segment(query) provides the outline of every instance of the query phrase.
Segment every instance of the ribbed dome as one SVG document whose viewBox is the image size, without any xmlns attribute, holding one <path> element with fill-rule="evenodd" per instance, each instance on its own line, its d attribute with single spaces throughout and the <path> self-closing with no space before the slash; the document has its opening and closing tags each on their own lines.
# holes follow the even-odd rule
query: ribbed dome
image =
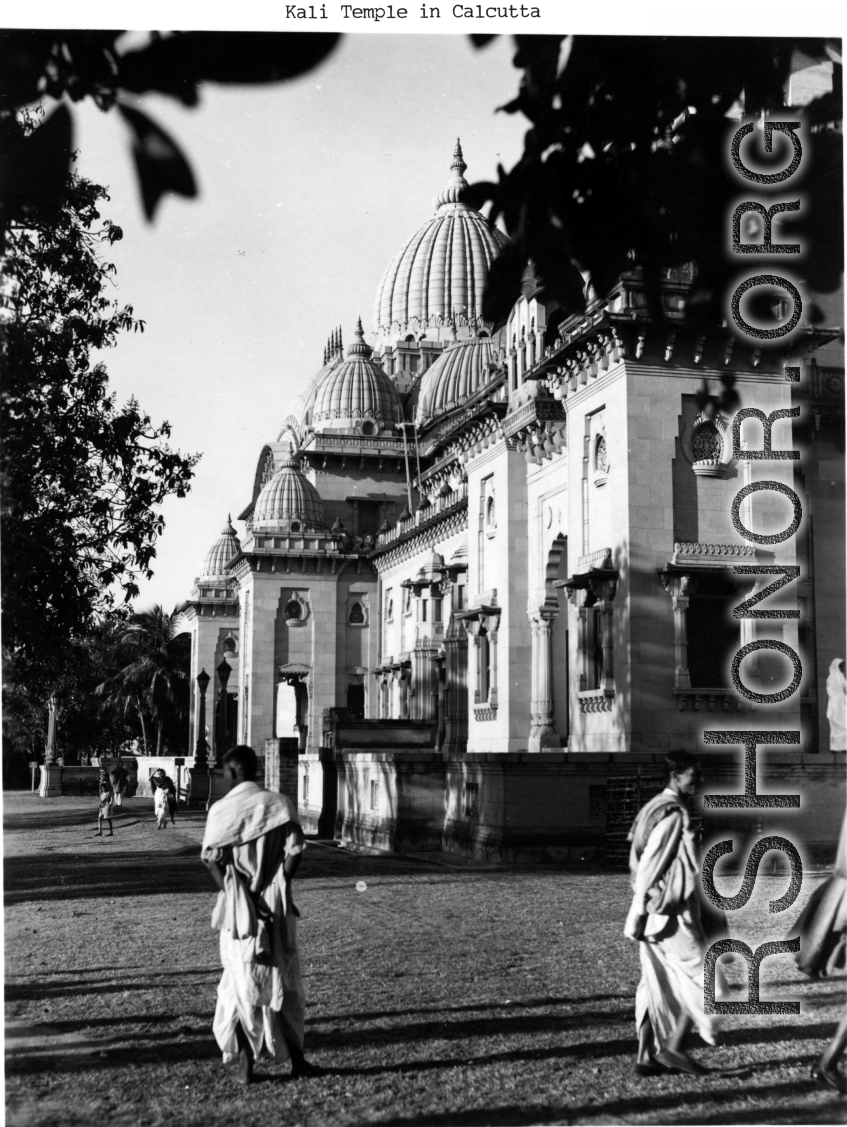
<svg viewBox="0 0 847 1127">
<path fill-rule="evenodd" d="M 423 379 L 417 407 L 416 422 L 420 425 L 424 425 L 462 404 L 469 397 L 485 385 L 490 377 L 488 365 L 496 357 L 492 340 L 488 336 L 455 343 L 449 346 L 428 370 Z"/>
<path fill-rule="evenodd" d="M 491 264 L 508 242 L 505 236 L 490 225 L 480 213 L 463 202 L 468 186 L 462 174 L 466 168 L 458 140 L 451 167 L 453 174 L 448 184 L 435 198 L 436 212 L 392 259 L 380 283 L 374 307 L 373 331 L 394 336 L 413 330 L 436 326 L 455 318 L 457 324 L 481 325 L 483 291 Z"/>
<path fill-rule="evenodd" d="M 227 522 L 222 531 L 220 537 L 213 545 L 207 554 L 201 569 L 201 578 L 205 580 L 215 577 L 225 576 L 227 566 L 231 561 L 241 550 L 241 545 L 231 521 L 231 517 L 228 515 Z"/>
<path fill-rule="evenodd" d="M 301 527 L 292 531 L 322 530 L 324 526 L 322 500 L 317 490 L 297 468 L 296 460 L 292 458 L 283 461 L 279 470 L 263 488 L 256 501 L 253 514 L 253 530 L 298 523 Z"/>
<path fill-rule="evenodd" d="M 397 420 L 396 409 L 400 404 L 399 394 L 392 380 L 370 357 L 372 351 L 365 341 L 360 318 L 354 340 L 349 348 L 344 362 L 324 373 L 316 390 L 312 415 L 312 425 L 318 430 L 337 429 L 348 429 L 369 419 L 387 426 L 394 426 Z"/>
</svg>

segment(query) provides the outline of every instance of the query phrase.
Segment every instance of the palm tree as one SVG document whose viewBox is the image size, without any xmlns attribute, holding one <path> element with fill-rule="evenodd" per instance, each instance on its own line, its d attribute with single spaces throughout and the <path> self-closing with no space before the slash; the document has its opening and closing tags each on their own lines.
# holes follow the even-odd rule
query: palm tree
<svg viewBox="0 0 847 1127">
<path fill-rule="evenodd" d="M 185 714 L 190 655 L 190 637 L 179 630 L 181 616 L 177 606 L 169 615 L 157 604 L 132 616 L 118 637 L 115 654 L 121 669 L 99 687 L 98 692 L 109 697 L 125 711 L 135 709 L 140 721 L 145 754 L 149 753 L 145 718 L 151 718 L 156 728 L 156 754 L 161 755 L 164 732 L 168 719 Z"/>
</svg>

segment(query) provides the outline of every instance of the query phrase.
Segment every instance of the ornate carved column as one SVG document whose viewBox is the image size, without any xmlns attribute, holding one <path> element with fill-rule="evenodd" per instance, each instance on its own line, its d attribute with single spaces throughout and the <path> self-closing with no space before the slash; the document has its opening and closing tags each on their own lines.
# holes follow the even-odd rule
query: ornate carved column
<svg viewBox="0 0 847 1127">
<path fill-rule="evenodd" d="M 487 617 L 486 622 L 486 629 L 489 651 L 489 673 L 488 702 L 492 707 L 496 708 L 498 704 L 498 670 L 497 657 L 498 649 L 497 645 L 498 637 L 499 615 Z"/>
<path fill-rule="evenodd" d="M 552 664 L 552 634 L 556 613 L 541 609 L 529 615 L 532 638 L 531 704 L 531 728 L 527 748 L 531 752 L 539 752 L 545 748 L 559 748 L 562 744 L 553 724 L 555 704 L 553 695 Z"/>
<path fill-rule="evenodd" d="M 688 661 L 688 641 L 686 612 L 689 606 L 691 596 L 696 588 L 696 580 L 693 575 L 684 573 L 670 573 L 664 572 L 661 576 L 665 589 L 671 595 L 674 615 L 674 689 L 689 689 L 691 685 Z"/>
</svg>

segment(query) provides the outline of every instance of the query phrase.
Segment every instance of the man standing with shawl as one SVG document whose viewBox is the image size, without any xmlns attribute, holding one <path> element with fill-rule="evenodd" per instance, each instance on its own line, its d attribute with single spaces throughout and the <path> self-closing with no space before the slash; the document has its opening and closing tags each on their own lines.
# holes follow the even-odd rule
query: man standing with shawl
<svg viewBox="0 0 847 1127">
<path fill-rule="evenodd" d="M 303 1054 L 305 1003 L 296 938 L 296 911 L 291 894 L 291 884 L 305 843 L 295 807 L 286 796 L 262 789 L 256 784 L 257 760 L 252 748 L 239 745 L 224 756 L 222 767 L 231 790 L 209 810 L 201 856 L 220 890 L 211 925 L 220 931 L 220 948 L 223 970 L 213 1027 L 225 1064 L 237 1059 L 239 1079 L 246 1084 L 252 1079 L 254 1061 L 263 1050 L 277 1063 L 290 1059 L 294 1078 L 318 1075 L 320 1070 L 306 1061 Z"/>
<path fill-rule="evenodd" d="M 716 1018 L 705 1014 L 703 968 L 705 942 L 696 890 L 700 876 L 695 844 L 683 796 L 695 794 L 701 780 L 697 760 L 685 750 L 673 750 L 665 757 L 668 785 L 639 811 L 631 831 L 630 871 L 634 895 L 623 934 L 639 943 L 642 975 L 636 994 L 636 1023 L 638 1038 L 637 1075 L 653 1075 L 669 1069 L 697 1075 L 706 1071 L 683 1050 L 683 1040 L 694 1025 L 707 1043 L 715 1044 Z"/>
</svg>

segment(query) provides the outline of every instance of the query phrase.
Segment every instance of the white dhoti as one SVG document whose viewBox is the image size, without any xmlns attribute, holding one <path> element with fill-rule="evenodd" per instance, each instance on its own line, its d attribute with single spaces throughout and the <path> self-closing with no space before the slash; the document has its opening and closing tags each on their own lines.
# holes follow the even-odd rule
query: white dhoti
<svg viewBox="0 0 847 1127">
<path fill-rule="evenodd" d="M 293 914 L 286 917 L 284 931 L 285 944 L 274 967 L 250 962 L 252 940 L 238 940 L 226 931 L 221 931 L 220 944 L 221 961 L 224 969 L 219 985 L 213 1031 L 226 1063 L 239 1053 L 235 1035 L 236 1024 L 240 1022 L 256 1059 L 263 1050 L 276 1061 L 283 1062 L 289 1058 L 288 1044 L 302 1050 L 304 1044 L 305 1002 L 299 958 L 296 946 L 296 918 Z"/>
<path fill-rule="evenodd" d="M 226 1063 L 239 1053 L 235 1030 L 239 1022 L 257 1060 L 263 1051 L 279 1063 L 289 1059 L 289 1047 L 301 1051 L 304 1043 L 305 1001 L 297 943 L 297 914 L 289 900 L 284 872 L 284 859 L 302 851 L 304 838 L 292 803 L 284 796 L 263 790 L 254 783 L 241 783 L 210 809 L 202 856 L 225 867 L 224 886 L 213 913 L 212 925 L 220 930 L 220 950 L 223 973 L 219 986 L 213 1031 Z"/>
<path fill-rule="evenodd" d="M 699 875 L 688 813 L 672 790 L 666 789 L 641 809 L 633 827 L 630 861 L 633 897 L 624 932 L 627 937 L 638 940 L 642 974 L 636 994 L 636 1027 L 640 1037 L 646 1021 L 652 1029 L 652 1052 L 657 1052 L 671 1036 L 683 1015 L 688 1017 L 706 1043 L 715 1044 L 718 1020 L 704 1010 L 704 959 L 706 947 L 696 890 Z"/>
<path fill-rule="evenodd" d="M 710 1044 L 716 1044 L 716 1020 L 704 1011 L 704 948 L 699 927 L 694 925 L 688 912 L 668 919 L 668 927 L 658 936 L 646 936 L 639 944 L 642 975 L 635 998 L 636 1027 L 639 1032 L 647 1019 L 653 1029 L 654 1053 L 669 1039 L 682 1016 L 688 1016 L 703 1039 Z"/>
</svg>

